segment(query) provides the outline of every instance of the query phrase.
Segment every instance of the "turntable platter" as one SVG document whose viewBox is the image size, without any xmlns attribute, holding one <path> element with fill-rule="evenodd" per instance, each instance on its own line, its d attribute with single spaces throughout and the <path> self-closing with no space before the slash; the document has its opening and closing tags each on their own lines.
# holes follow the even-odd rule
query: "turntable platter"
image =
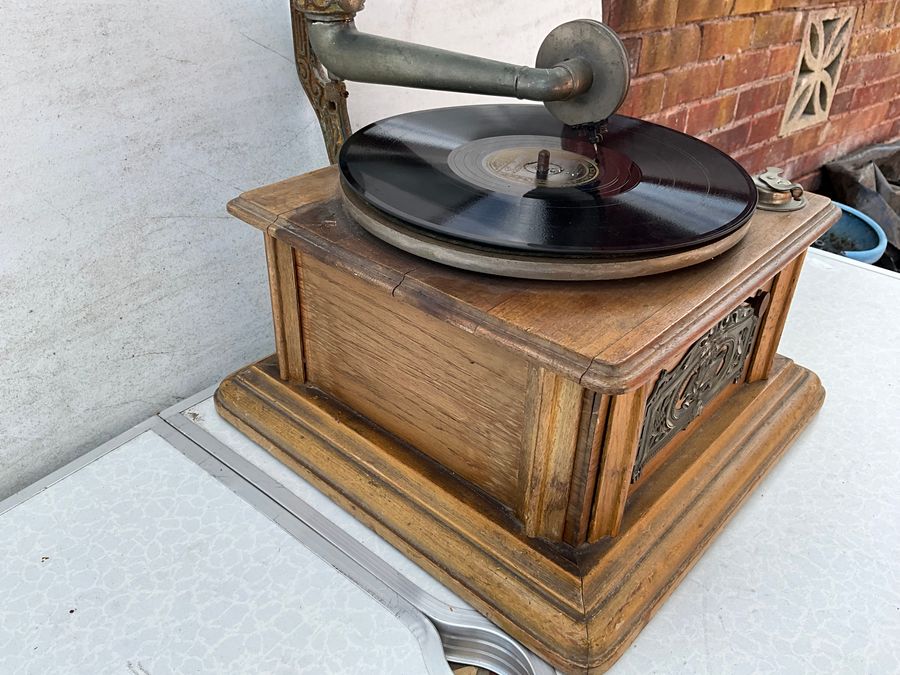
<svg viewBox="0 0 900 675">
<path fill-rule="evenodd" d="M 371 124 L 352 135 L 340 151 L 339 166 L 344 189 L 352 201 L 425 234 L 460 244 L 532 255 L 618 259 L 669 254 L 705 246 L 734 234 L 753 215 L 757 192 L 749 176 L 734 160 L 706 143 L 668 128 L 624 116 L 613 116 L 598 144 L 593 144 L 585 132 L 561 124 L 540 105 L 487 105 L 440 109 L 404 114 Z M 548 151 L 542 167 L 539 154 Z"/>
</svg>

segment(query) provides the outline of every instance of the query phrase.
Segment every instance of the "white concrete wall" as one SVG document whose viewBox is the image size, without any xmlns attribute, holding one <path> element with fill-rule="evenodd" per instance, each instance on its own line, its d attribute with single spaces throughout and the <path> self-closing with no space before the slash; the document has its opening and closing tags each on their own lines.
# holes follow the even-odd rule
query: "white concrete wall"
<svg viewBox="0 0 900 675">
<path fill-rule="evenodd" d="M 159 2 L 60 0 L 48 3 L 10 0 L 0 4 L 0 389 L 0 498 L 15 491 L 111 436 L 273 350 L 260 234 L 225 214 L 224 204 L 239 192 L 326 164 L 316 121 L 296 83 L 286 0 L 163 0 Z M 560 3 L 521 0 L 416 2 L 407 0 L 371 0 L 358 22 L 363 29 L 529 64 L 548 28 L 578 15 L 600 16 L 597 0 Z M 403 110 L 469 102 L 464 96 L 353 85 L 350 111 L 357 125 Z"/>
</svg>

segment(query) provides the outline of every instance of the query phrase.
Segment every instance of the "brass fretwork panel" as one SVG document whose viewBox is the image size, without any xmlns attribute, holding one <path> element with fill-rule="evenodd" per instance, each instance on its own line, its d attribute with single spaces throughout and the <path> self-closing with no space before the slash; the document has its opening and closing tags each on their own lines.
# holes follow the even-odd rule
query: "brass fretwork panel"
<svg viewBox="0 0 900 675">
<path fill-rule="evenodd" d="M 632 483 L 637 480 L 648 461 L 680 431 L 686 428 L 691 421 L 700 415 L 703 409 L 727 384 L 737 382 L 742 373 L 751 348 L 758 321 L 757 311 L 750 303 L 743 303 L 723 319 L 691 347 L 677 366 L 672 371 L 662 371 L 647 402 L 644 424 L 632 474 Z"/>
</svg>

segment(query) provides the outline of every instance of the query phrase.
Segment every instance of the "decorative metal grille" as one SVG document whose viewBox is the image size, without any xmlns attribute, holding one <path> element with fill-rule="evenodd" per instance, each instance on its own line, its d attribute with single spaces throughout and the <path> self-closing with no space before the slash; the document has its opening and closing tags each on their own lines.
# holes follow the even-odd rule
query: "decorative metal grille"
<svg viewBox="0 0 900 675">
<path fill-rule="evenodd" d="M 752 345 L 758 321 L 757 309 L 748 301 L 735 309 L 695 343 L 672 371 L 662 371 L 647 402 L 641 436 L 632 475 L 632 483 L 638 479 L 648 461 L 676 434 L 685 428 L 726 385 L 737 381 L 742 373 Z"/>
<path fill-rule="evenodd" d="M 794 81 L 782 120 L 781 133 L 786 134 L 826 120 L 830 111 L 838 81 L 849 47 L 855 13 L 854 7 L 839 9 L 835 8 L 811 12 L 806 24 Z"/>
</svg>

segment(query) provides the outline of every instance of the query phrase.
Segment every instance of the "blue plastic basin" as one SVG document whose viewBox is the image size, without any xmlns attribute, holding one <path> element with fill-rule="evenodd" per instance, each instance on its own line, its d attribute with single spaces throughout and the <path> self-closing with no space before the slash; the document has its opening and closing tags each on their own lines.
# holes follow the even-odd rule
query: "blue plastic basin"
<svg viewBox="0 0 900 675">
<path fill-rule="evenodd" d="M 874 263 L 884 254 L 887 243 L 886 235 L 880 226 L 870 217 L 854 208 L 838 202 L 832 202 L 842 210 L 842 217 L 828 232 L 837 237 L 852 241 L 854 250 L 847 250 L 842 252 L 843 256 L 865 263 Z"/>
</svg>

